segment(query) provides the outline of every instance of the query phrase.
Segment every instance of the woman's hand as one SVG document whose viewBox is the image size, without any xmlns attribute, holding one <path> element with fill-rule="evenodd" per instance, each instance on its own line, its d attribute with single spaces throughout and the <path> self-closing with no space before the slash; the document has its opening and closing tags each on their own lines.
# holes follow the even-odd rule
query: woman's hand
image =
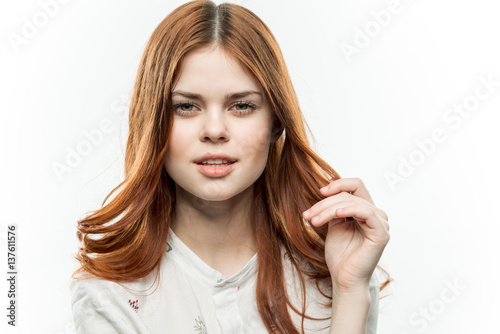
<svg viewBox="0 0 500 334">
<path fill-rule="evenodd" d="M 314 205 L 310 209 L 303 213 L 303 217 L 313 225 L 318 227 L 328 222 L 328 232 L 325 245 L 325 258 L 331 275 L 334 292 L 339 293 L 346 293 L 367 290 L 372 275 L 390 238 L 387 213 L 376 207 L 368 191 L 360 178 L 342 178 L 330 182 L 328 186 L 320 189 L 321 193 L 327 197 Z M 355 218 L 350 222 L 348 217 Z"/>
</svg>

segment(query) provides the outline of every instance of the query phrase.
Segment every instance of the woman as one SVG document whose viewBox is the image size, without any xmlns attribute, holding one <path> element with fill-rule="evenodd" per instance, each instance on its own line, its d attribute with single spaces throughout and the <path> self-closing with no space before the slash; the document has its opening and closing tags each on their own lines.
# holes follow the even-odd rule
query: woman
<svg viewBox="0 0 500 334">
<path fill-rule="evenodd" d="M 83 244 L 77 256 L 81 266 L 75 273 L 71 287 L 74 319 L 78 333 L 376 333 L 379 292 L 390 280 L 380 286 L 374 271 L 389 239 L 387 215 L 375 205 L 362 181 L 355 178 L 343 179 L 309 147 L 302 114 L 279 47 L 268 27 L 253 12 L 234 4 L 215 5 L 212 1 L 192 1 L 177 8 L 163 20 L 153 33 L 143 54 L 132 95 L 125 163 L 125 180 L 106 197 L 103 207 L 79 222 L 77 235 Z M 105 206 L 107 199 L 120 187 L 120 192 Z"/>
</svg>

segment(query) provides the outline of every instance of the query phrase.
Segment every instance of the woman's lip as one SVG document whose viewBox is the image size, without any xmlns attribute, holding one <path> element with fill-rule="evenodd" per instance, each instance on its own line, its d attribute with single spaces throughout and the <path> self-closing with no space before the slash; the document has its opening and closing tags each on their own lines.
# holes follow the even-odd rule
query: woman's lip
<svg viewBox="0 0 500 334">
<path fill-rule="evenodd" d="M 202 164 L 203 162 L 207 162 L 209 160 L 221 160 L 225 161 L 230 164 L 231 163 L 233 163 L 237 161 L 238 160 L 222 159 L 208 159 L 204 160 L 198 160 L 193 162 L 197 164 Z M 221 164 L 226 164 L 223 162 L 221 162 Z"/>
<path fill-rule="evenodd" d="M 203 164 L 203 162 L 200 162 L 196 163 L 195 161 L 196 164 L 201 165 L 208 165 L 210 166 L 215 165 L 219 165 L 232 164 L 236 162 L 237 161 L 228 161 L 227 163 L 223 163 L 223 162 L 219 164 Z"/>
<path fill-rule="evenodd" d="M 226 175 L 230 173 L 234 168 L 234 166 L 236 162 L 234 162 L 227 165 L 228 166 L 224 166 L 218 167 L 220 166 L 205 165 L 196 163 L 196 166 L 201 173 L 207 176 L 212 177 L 221 177 Z"/>
<path fill-rule="evenodd" d="M 211 160 L 222 160 L 234 162 L 238 160 L 234 158 L 229 155 L 227 155 L 223 153 L 213 153 L 207 152 L 202 156 L 193 161 L 196 163 L 200 163 L 204 161 Z"/>
</svg>

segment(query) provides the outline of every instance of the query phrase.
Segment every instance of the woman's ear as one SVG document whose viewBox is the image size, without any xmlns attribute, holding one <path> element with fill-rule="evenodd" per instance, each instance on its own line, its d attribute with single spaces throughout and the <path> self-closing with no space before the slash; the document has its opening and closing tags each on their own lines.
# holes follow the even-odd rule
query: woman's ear
<svg viewBox="0 0 500 334">
<path fill-rule="evenodd" d="M 271 138 L 271 142 L 273 143 L 277 141 L 280 137 L 284 129 L 284 127 L 276 116 L 274 116 L 273 121 L 273 128 Z"/>
</svg>

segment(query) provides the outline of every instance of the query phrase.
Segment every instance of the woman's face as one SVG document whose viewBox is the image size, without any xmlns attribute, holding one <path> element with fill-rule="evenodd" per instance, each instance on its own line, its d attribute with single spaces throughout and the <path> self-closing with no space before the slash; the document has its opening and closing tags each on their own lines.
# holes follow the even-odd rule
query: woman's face
<svg viewBox="0 0 500 334">
<path fill-rule="evenodd" d="M 266 98 L 258 81 L 248 75 L 235 59 L 220 49 L 203 48 L 190 53 L 185 57 L 177 82 L 172 89 L 173 127 L 164 165 L 168 173 L 177 185 L 177 196 L 182 195 L 184 191 L 206 201 L 223 201 L 231 198 L 246 190 L 250 191 L 253 184 L 263 172 L 266 165 L 270 144 L 272 132 L 273 116 Z M 227 161 L 206 159 L 206 154 L 221 154 L 227 156 Z"/>
</svg>

